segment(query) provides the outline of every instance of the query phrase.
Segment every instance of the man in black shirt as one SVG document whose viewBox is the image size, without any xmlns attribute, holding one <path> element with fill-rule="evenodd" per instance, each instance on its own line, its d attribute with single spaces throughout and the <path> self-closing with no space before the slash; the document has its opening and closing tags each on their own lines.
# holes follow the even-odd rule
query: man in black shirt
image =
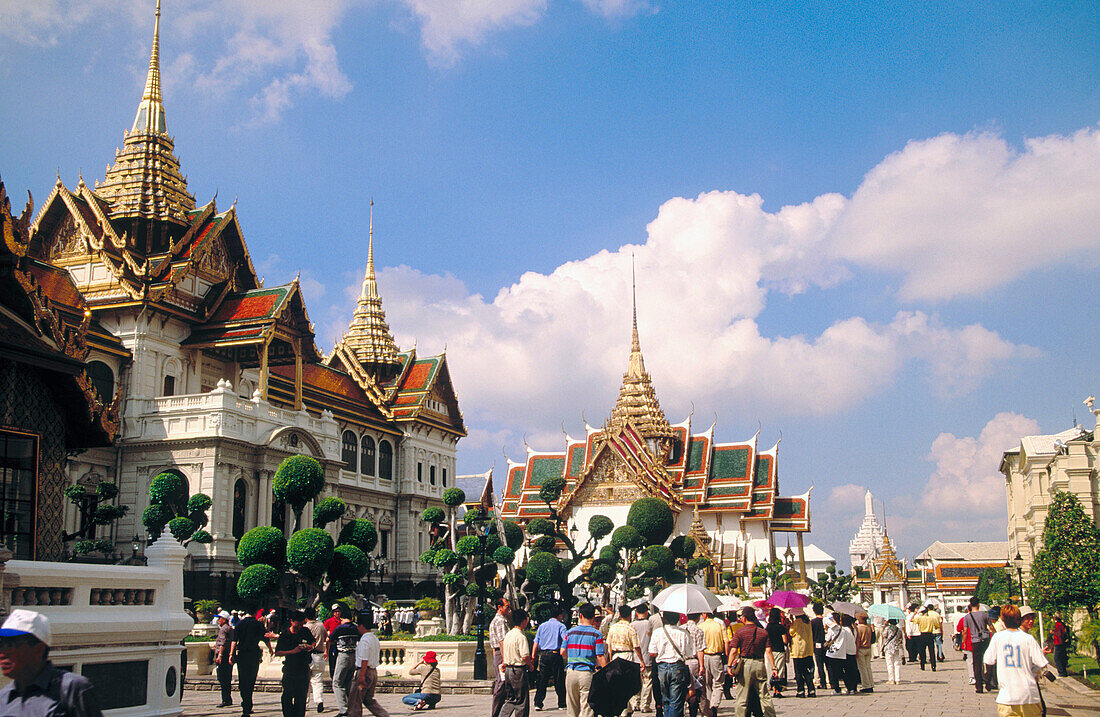
<svg viewBox="0 0 1100 717">
<path fill-rule="evenodd" d="M 290 628 L 280 635 L 275 647 L 274 655 L 284 657 L 282 684 L 283 690 L 281 702 L 283 717 L 304 717 L 305 713 L 314 638 L 313 632 L 304 627 L 305 615 L 300 611 L 294 611 L 289 614 Z"/>
<path fill-rule="evenodd" d="M 253 694 L 259 665 L 262 657 L 259 644 L 262 640 L 270 653 L 272 649 L 263 624 L 250 614 L 240 620 L 235 630 L 236 634 L 235 651 L 242 710 L 242 717 L 249 717 L 253 707 Z"/>
<path fill-rule="evenodd" d="M 819 688 L 826 689 L 827 685 L 826 674 L 826 655 L 825 638 L 826 634 L 823 622 L 824 605 L 820 602 L 814 602 L 813 607 L 814 617 L 810 620 L 814 654 L 817 669 Z"/>
<path fill-rule="evenodd" d="M 332 679 L 332 685 L 335 698 L 338 717 L 346 715 L 348 711 L 348 697 L 352 681 L 356 675 L 355 650 L 362 633 L 358 626 L 351 620 L 348 609 L 341 604 L 338 614 L 340 622 L 329 635 L 328 644 L 330 653 L 335 656 L 335 666 Z"/>
</svg>

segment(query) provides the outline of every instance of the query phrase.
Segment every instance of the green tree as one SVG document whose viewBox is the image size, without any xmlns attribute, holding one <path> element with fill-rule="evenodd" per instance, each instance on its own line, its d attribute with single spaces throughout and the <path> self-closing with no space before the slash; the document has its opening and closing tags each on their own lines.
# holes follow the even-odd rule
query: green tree
<svg viewBox="0 0 1100 717">
<path fill-rule="evenodd" d="M 785 568 L 781 560 L 776 560 L 762 562 L 753 567 L 750 576 L 751 585 L 761 588 L 766 596 L 777 590 L 785 588 L 790 581 L 789 576 L 784 576 Z"/>
<path fill-rule="evenodd" d="M 158 539 L 166 527 L 172 536 L 185 546 L 193 542 L 204 544 L 212 543 L 212 536 L 204 529 L 209 521 L 207 513 L 212 504 L 210 497 L 202 492 L 188 497 L 185 483 L 182 477 L 174 473 L 165 472 L 153 477 L 149 487 L 149 506 L 143 513 L 142 520 L 153 541 Z"/>
<path fill-rule="evenodd" d="M 974 596 L 978 598 L 979 602 L 989 605 L 1000 605 L 1009 602 L 1018 592 L 1015 582 L 1008 572 L 1002 568 L 994 568 L 990 567 L 982 570 L 979 574 Z"/>
<path fill-rule="evenodd" d="M 1042 611 L 1058 610 L 1067 613 L 1076 608 L 1084 608 L 1094 617 L 1100 600 L 1100 532 L 1093 521 L 1085 512 L 1076 495 L 1055 489 L 1052 494 L 1047 517 L 1044 523 L 1042 548 L 1036 554 L 1032 564 L 1028 594 L 1030 602 Z"/>
<path fill-rule="evenodd" d="M 826 569 L 824 573 L 820 574 L 817 582 L 811 585 L 811 593 L 814 598 L 826 604 L 838 601 L 847 601 L 855 591 L 854 579 L 853 575 L 846 575 L 843 570 L 838 570 L 831 564 Z"/>
<path fill-rule="evenodd" d="M 356 583 L 366 572 L 370 555 L 377 543 L 377 529 L 368 519 L 357 519 L 345 523 L 335 541 L 325 527 L 342 518 L 346 511 L 346 504 L 340 498 L 329 497 L 316 502 L 314 509 L 314 527 L 295 530 L 288 539 L 281 529 L 271 526 L 256 526 L 241 537 L 237 549 L 238 562 L 245 567 L 238 580 L 237 589 L 241 598 L 254 601 L 277 595 L 284 606 L 306 604 L 315 607 L 353 594 Z M 275 497 L 286 502 L 295 511 L 295 526 L 300 525 L 302 511 L 311 500 L 315 500 L 324 487 L 323 467 L 312 457 L 297 455 L 286 458 L 277 469 L 273 487 Z M 291 580 L 282 579 L 289 573 Z"/>
<path fill-rule="evenodd" d="M 62 533 L 62 542 L 76 541 L 73 546 L 73 556 L 83 556 L 97 551 L 107 558 L 113 554 L 115 546 L 110 538 L 97 539 L 96 534 L 100 526 L 109 526 L 128 513 L 130 506 L 109 503 L 117 497 L 119 490 L 115 482 L 101 481 L 93 486 L 73 485 L 65 489 L 64 494 L 78 509 L 80 523 L 78 529 L 72 533 Z"/>
</svg>

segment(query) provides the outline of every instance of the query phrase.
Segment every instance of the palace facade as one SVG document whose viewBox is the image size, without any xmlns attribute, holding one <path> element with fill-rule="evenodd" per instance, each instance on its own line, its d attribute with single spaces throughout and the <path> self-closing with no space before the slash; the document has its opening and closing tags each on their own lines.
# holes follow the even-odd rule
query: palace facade
<svg viewBox="0 0 1100 717">
<path fill-rule="evenodd" d="M 256 274 L 235 205 L 220 208 L 214 199 L 200 206 L 189 192 L 167 127 L 160 82 L 158 2 L 147 80 L 136 116 L 102 181 L 89 187 L 82 178 L 72 190 L 59 179 L 31 224 L 25 262 L 50 306 L 84 312 L 89 326 L 87 373 L 101 412 L 119 422 L 115 442 L 68 456 L 61 481 L 67 485 L 111 480 L 120 486 L 118 501 L 131 507 L 111 536 L 122 546 L 145 533 L 141 521 L 151 477 L 168 470 L 183 476 L 191 493 L 206 492 L 213 500 L 210 518 L 211 545 L 190 545 L 188 593 L 198 598 L 231 596 L 237 571 L 235 541 L 254 525 L 289 527 L 289 508 L 272 499 L 272 477 L 281 460 L 295 453 L 312 455 L 325 467 L 325 496 L 338 495 L 350 506 L 345 519 L 365 517 L 375 521 L 381 538 L 371 568 L 376 580 L 401 589 L 434 578 L 416 558 L 427 546 L 418 516 L 425 507 L 441 504 L 442 491 L 454 482 L 456 445 L 466 432 L 444 355 L 424 356 L 397 347 L 386 320 L 376 282 L 373 249 L 373 217 L 367 235 L 367 268 L 352 322 L 329 356 L 319 352 L 298 278 L 269 287 Z M 51 502 L 40 516 L 40 524 L 71 529 L 77 518 L 74 508 Z M 313 509 L 306 507 L 302 522 L 309 527 Z"/>
<path fill-rule="evenodd" d="M 761 451 L 756 435 L 743 442 L 723 443 L 715 440 L 715 425 L 696 433 L 691 415 L 677 425 L 670 424 L 660 406 L 640 348 L 636 309 L 633 318 L 631 351 L 616 404 L 602 428 L 587 425 L 584 438 L 567 437 L 562 451 L 538 451 L 528 447 L 524 462 L 509 461 L 500 504 L 502 516 L 522 523 L 549 515 L 548 507 L 538 496 L 545 480 L 562 477 L 567 483 L 556 509 L 572 525 L 583 531 L 594 514 L 607 515 L 618 526 L 624 525 L 629 507 L 638 498 L 652 496 L 668 502 L 676 516 L 675 533 L 695 537 L 698 555 L 711 560 L 706 582 L 715 587 L 722 572 L 732 572 L 747 590 L 751 571 L 757 563 L 776 559 L 776 533 L 795 533 L 798 553 L 796 567 L 803 585 L 806 579 L 804 534 L 810 531 L 809 490 L 796 497 L 779 496 L 778 444 Z"/>
</svg>

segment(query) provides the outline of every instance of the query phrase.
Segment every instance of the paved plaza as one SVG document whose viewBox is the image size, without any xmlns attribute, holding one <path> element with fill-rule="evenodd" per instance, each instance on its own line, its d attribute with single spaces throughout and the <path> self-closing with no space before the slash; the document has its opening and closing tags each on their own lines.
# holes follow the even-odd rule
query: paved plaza
<svg viewBox="0 0 1100 717">
<path fill-rule="evenodd" d="M 828 689 L 814 699 L 782 698 L 776 702 L 778 715 L 805 715 L 809 717 L 843 717 L 849 715 L 905 715 L 909 717 L 968 717 L 972 715 L 996 715 L 995 694 L 977 695 L 969 684 L 965 664 L 958 655 L 948 652 L 951 659 L 939 665 L 937 672 L 922 671 L 915 665 L 903 666 L 903 683 L 896 686 L 879 684 L 873 694 L 854 696 L 836 696 Z M 1100 698 L 1075 682 L 1071 686 L 1068 680 L 1043 686 L 1050 717 L 1100 715 Z M 190 717 L 239 716 L 239 707 L 217 709 L 218 691 L 189 690 L 184 693 L 184 714 Z M 487 717 L 490 705 L 489 695 L 446 695 L 434 714 L 459 716 L 476 715 Z M 257 692 L 255 715 L 269 717 L 281 716 L 279 692 Z M 402 704 L 398 694 L 379 695 L 379 702 L 394 715 L 412 711 Z M 881 660 L 874 660 L 875 681 L 885 680 L 885 666 Z M 724 703 L 719 715 L 733 715 L 733 704 Z M 325 715 L 334 715 L 333 703 L 326 703 Z M 545 710 L 539 714 L 565 715 L 565 711 Z M 317 714 L 311 700 L 307 715 Z M 326 692 L 326 699 L 331 700 L 332 695 Z"/>
</svg>

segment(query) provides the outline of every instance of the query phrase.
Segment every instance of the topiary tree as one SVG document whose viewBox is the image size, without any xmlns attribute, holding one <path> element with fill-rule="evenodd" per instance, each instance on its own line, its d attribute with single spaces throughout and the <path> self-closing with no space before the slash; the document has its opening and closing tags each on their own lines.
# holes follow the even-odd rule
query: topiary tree
<svg viewBox="0 0 1100 717">
<path fill-rule="evenodd" d="M 166 528 L 173 537 L 185 546 L 193 542 L 204 544 L 212 543 L 212 536 L 205 529 L 209 521 L 207 513 L 212 505 L 211 497 L 203 493 L 197 493 L 188 497 L 185 483 L 182 477 L 172 472 L 162 472 L 153 478 L 149 487 L 149 505 L 143 513 L 142 520 L 153 541 L 157 540 Z"/>
<path fill-rule="evenodd" d="M 991 605 L 1002 605 L 1008 602 L 1018 591 L 1013 589 L 1015 581 L 1004 568 L 990 568 L 983 569 L 979 572 L 978 579 L 973 596 L 978 597 L 979 602 Z"/>
<path fill-rule="evenodd" d="M 72 485 L 64 490 L 64 494 L 77 508 L 80 516 L 78 529 L 71 533 L 62 532 L 62 542 L 76 541 L 73 546 L 73 556 L 83 556 L 97 552 L 107 558 L 114 553 L 114 542 L 109 538 L 96 539 L 96 534 L 100 526 L 109 526 L 128 513 L 129 505 L 107 503 L 118 496 L 119 490 L 115 482 L 101 481 L 93 485 Z"/>
<path fill-rule="evenodd" d="M 1030 572 L 1031 578 L 1028 588 L 1029 602 L 1042 611 L 1060 611 L 1070 615 L 1075 608 L 1083 608 L 1094 618 L 1100 601 L 1100 533 L 1092 519 L 1085 512 L 1077 496 L 1066 491 L 1054 490 L 1043 529 L 1043 544 L 1034 557 Z"/>
<path fill-rule="evenodd" d="M 838 601 L 847 601 L 855 591 L 854 576 L 837 569 L 833 565 L 829 565 L 819 576 L 817 582 L 811 585 L 811 594 L 815 599 L 827 604 Z"/>
<path fill-rule="evenodd" d="M 353 595 L 357 581 L 366 574 L 370 555 L 377 543 L 378 533 L 373 523 L 365 519 L 355 519 L 344 524 L 335 542 L 326 527 L 345 516 L 347 505 L 337 497 L 327 497 L 316 502 L 314 508 L 314 527 L 295 530 L 288 539 L 281 529 L 271 526 L 256 526 L 240 538 L 237 550 L 238 562 L 245 567 L 238 580 L 238 593 L 244 600 L 257 601 L 276 595 L 283 605 L 306 605 L 314 607 Z M 290 504 L 296 515 L 295 526 L 300 525 L 301 513 L 309 502 L 316 499 L 323 488 L 323 468 L 314 458 L 297 455 L 285 459 L 278 468 L 273 486 L 275 497 Z"/>
</svg>

